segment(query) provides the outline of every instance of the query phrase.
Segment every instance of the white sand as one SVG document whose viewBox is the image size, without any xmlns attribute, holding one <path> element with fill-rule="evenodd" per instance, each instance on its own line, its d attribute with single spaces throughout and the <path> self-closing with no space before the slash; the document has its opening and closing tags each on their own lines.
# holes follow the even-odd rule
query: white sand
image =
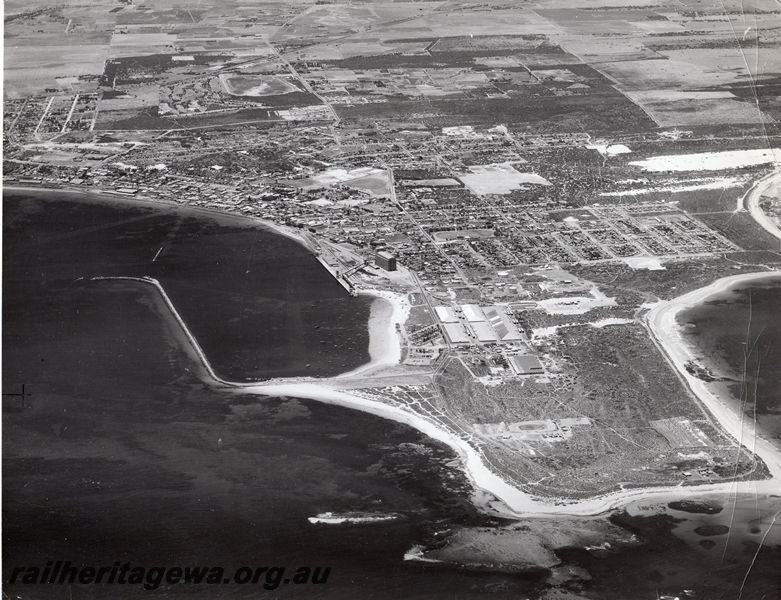
<svg viewBox="0 0 781 600">
<path fill-rule="evenodd" d="M 538 306 L 542 308 L 549 314 L 583 314 L 595 308 L 615 306 L 616 302 L 614 298 L 608 297 L 604 294 L 596 287 L 590 290 L 591 297 L 583 296 L 556 298 L 552 298 L 538 301 Z"/>
<path fill-rule="evenodd" d="M 741 423 L 741 419 L 723 399 L 715 396 L 705 383 L 691 376 L 683 366 L 692 356 L 681 335 L 675 319 L 677 313 L 736 283 L 771 276 L 781 276 L 781 271 L 733 276 L 720 280 L 711 285 L 673 300 L 654 304 L 647 315 L 647 322 L 656 340 L 694 392 L 726 430 L 756 452 L 768 466 L 773 478 L 769 480 L 713 484 L 681 487 L 677 486 L 623 490 L 584 500 L 578 500 L 535 497 L 521 490 L 492 471 L 487 465 L 481 453 L 466 440 L 425 417 L 408 409 L 365 398 L 337 389 L 344 377 L 364 374 L 374 368 L 396 364 L 400 357 L 400 346 L 396 332 L 396 323 L 404 323 L 411 309 L 405 297 L 387 291 L 365 290 L 361 292 L 381 297 L 392 305 L 389 319 L 387 305 L 375 307 L 370 318 L 370 363 L 337 378 L 294 382 L 289 380 L 255 383 L 239 383 L 226 381 L 217 376 L 203 351 L 160 284 L 152 278 L 127 278 L 154 286 L 160 293 L 182 329 L 192 349 L 213 382 L 233 388 L 244 393 L 250 392 L 265 396 L 285 396 L 306 398 L 359 410 L 406 424 L 451 447 L 461 458 L 466 474 L 476 489 L 473 501 L 484 509 L 510 517 L 558 515 L 597 515 L 624 505 L 634 500 L 666 499 L 673 495 L 691 497 L 721 493 L 778 494 L 781 474 L 781 453 L 770 442 L 756 434 L 748 423 Z M 592 301 L 606 296 L 592 291 Z"/>
<path fill-rule="evenodd" d="M 532 173 L 522 173 L 518 171 L 509 163 L 496 163 L 496 164 L 469 166 L 469 173 L 459 174 L 459 177 L 470 190 L 477 195 L 496 194 L 506 194 L 527 184 L 550 186 L 551 183 L 539 175 Z"/>
<path fill-rule="evenodd" d="M 665 270 L 665 268 L 658 258 L 649 256 L 635 256 L 633 257 L 627 257 L 623 259 L 624 263 L 635 270 L 641 269 L 650 270 Z"/>
<path fill-rule="evenodd" d="M 614 156 L 622 154 L 631 153 L 632 151 L 626 145 L 620 144 L 594 143 L 586 146 L 585 148 L 597 150 L 602 156 Z"/>
<path fill-rule="evenodd" d="M 259 81 L 258 84 L 243 90 L 238 89 L 232 85 L 231 78 L 235 78 L 235 75 L 227 74 L 220 74 L 219 78 L 226 92 L 230 95 L 244 97 L 254 97 L 270 95 L 281 95 L 300 91 L 298 87 L 285 79 L 280 77 L 264 75 L 260 76 L 250 76 Z"/>
<path fill-rule="evenodd" d="M 315 185 L 326 186 L 342 183 L 369 176 L 380 176 L 387 175 L 386 170 L 370 167 L 361 167 L 350 170 L 338 167 L 325 170 L 314 175 L 310 179 Z"/>
<path fill-rule="evenodd" d="M 605 318 L 593 322 L 573 323 L 549 326 L 532 329 L 532 333 L 531 340 L 535 341 L 543 338 L 550 337 L 557 334 L 559 329 L 570 327 L 589 326 L 596 328 L 603 328 L 608 326 L 617 325 L 630 324 L 635 323 L 635 319 L 623 318 Z"/>
<path fill-rule="evenodd" d="M 695 171 L 732 169 L 773 163 L 777 164 L 781 162 L 781 149 L 774 148 L 770 149 L 761 149 L 739 150 L 658 156 L 639 161 L 629 162 L 630 165 L 641 167 L 645 171 L 657 172 L 670 171 Z"/>
<path fill-rule="evenodd" d="M 677 370 L 683 377 L 690 388 L 713 416 L 729 434 L 754 451 L 766 464 L 774 479 L 760 482 L 747 482 L 733 485 L 752 490 L 756 487 L 770 490 L 781 491 L 778 479 L 781 475 L 781 451 L 754 430 L 753 420 L 741 418 L 725 398 L 717 396 L 708 384 L 690 374 L 684 365 L 695 357 L 684 337 L 676 320 L 677 315 L 682 311 L 698 305 L 711 296 L 724 291 L 737 284 L 774 276 L 781 276 L 781 271 L 773 271 L 738 275 L 721 279 L 708 286 L 693 291 L 673 300 L 657 303 L 647 314 L 647 322 L 655 338 Z"/>
<path fill-rule="evenodd" d="M 619 318 L 613 317 L 611 318 L 606 318 L 595 321 L 587 324 L 591 326 L 597 328 L 603 328 L 608 326 L 630 324 L 635 323 L 634 319 L 626 318 Z"/>
<path fill-rule="evenodd" d="M 765 213 L 759 205 L 760 200 L 763 195 L 769 196 L 774 195 L 778 198 L 781 188 L 781 171 L 776 171 L 759 180 L 751 190 L 746 194 L 745 201 L 745 206 L 751 215 L 758 224 L 772 235 L 781 240 L 781 232 L 776 221 Z"/>
<path fill-rule="evenodd" d="M 370 362 L 339 376 L 343 378 L 364 375 L 379 368 L 392 366 L 398 364 L 401 359 L 401 347 L 397 330 L 397 325 L 402 326 L 408 318 L 411 306 L 406 296 L 383 290 L 367 290 L 357 292 L 362 295 L 368 295 L 376 297 L 371 307 L 368 326 L 370 339 L 369 344 Z"/>
<path fill-rule="evenodd" d="M 721 177 L 705 182 L 668 186 L 636 188 L 624 190 L 601 192 L 598 196 L 605 197 L 616 197 L 633 196 L 654 193 L 678 193 L 702 190 L 713 190 L 726 189 L 743 185 L 746 181 L 740 177 Z"/>
<path fill-rule="evenodd" d="M 556 325 L 536 328 L 532 329 L 532 333 L 531 337 L 532 341 L 552 336 L 556 334 L 560 328 L 572 326 L 573 325 L 566 324 L 562 325 Z"/>
<path fill-rule="evenodd" d="M 469 125 L 465 125 L 461 126 L 443 127 L 441 130 L 442 134 L 446 136 L 467 137 L 475 137 L 474 127 Z"/>
</svg>

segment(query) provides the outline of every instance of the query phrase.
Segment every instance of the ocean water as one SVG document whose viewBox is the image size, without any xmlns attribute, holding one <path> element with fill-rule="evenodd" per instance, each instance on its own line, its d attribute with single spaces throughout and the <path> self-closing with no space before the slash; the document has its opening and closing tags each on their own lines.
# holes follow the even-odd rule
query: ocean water
<svg viewBox="0 0 781 600">
<path fill-rule="evenodd" d="M 39 195 L 20 202 L 9 197 L 7 205 L 7 261 L 21 276 L 14 281 L 14 290 L 22 285 L 26 294 L 72 285 L 95 276 L 152 276 L 160 281 L 221 376 L 235 381 L 295 375 L 334 376 L 368 360 L 368 332 L 366 327 L 371 299 L 367 297 L 350 297 L 304 247 L 284 237 L 249 225 L 247 220 L 236 217 L 207 215 L 193 210 L 166 210 L 137 204 L 96 202 L 86 195 L 71 195 L 70 200 Z"/>
<path fill-rule="evenodd" d="M 516 594 L 535 588 L 536 578 L 481 573 L 406 563 L 403 555 L 412 545 L 434 543 L 439 531 L 455 524 L 486 523 L 468 501 L 470 490 L 449 449 L 408 427 L 356 411 L 293 398 L 261 398 L 204 385 L 181 332 L 153 287 L 128 281 L 88 281 L 91 275 L 152 275 L 161 280 L 220 374 L 237 378 L 339 373 L 367 361 L 369 300 L 351 297 L 302 249 L 278 235 L 195 214 L 160 213 L 142 207 L 117 206 L 34 197 L 4 199 L 3 392 L 28 392 L 26 397 L 3 397 L 3 578 L 7 582 L 11 566 L 44 565 L 50 559 L 100 567 L 127 560 L 136 565 L 332 567 L 327 584 L 266 591 L 253 586 L 166 586 L 153 592 L 157 597 L 254 597 L 265 592 L 271 597 L 381 598 L 473 594 L 493 585 Z M 24 598 L 134 598 L 147 593 L 138 586 L 16 586 L 5 589 Z M 363 511 L 400 514 L 399 520 L 371 526 L 314 526 L 306 518 L 328 511 Z M 150 261 L 164 241 L 164 249 L 154 264 Z M 283 330 L 289 323 L 302 340 Z M 241 303 L 248 298 L 256 303 L 248 310 Z M 317 339 L 336 341 L 325 348 Z"/>
<path fill-rule="evenodd" d="M 758 522 L 753 499 L 742 500 L 728 551 L 722 529 L 692 532 L 704 524 L 722 524 L 724 515 L 690 515 L 661 505 L 618 513 L 609 517 L 637 539 L 633 544 L 587 549 L 577 545 L 556 552 L 566 567 L 585 568 L 589 577 L 552 586 L 544 572 L 511 573 L 488 564 L 477 547 L 467 565 L 419 563 L 402 560 L 409 548 L 438 546 L 454 528 L 499 527 L 507 523 L 479 514 L 468 500 L 471 491 L 450 450 L 407 427 L 352 410 L 294 398 L 262 398 L 205 384 L 177 326 L 152 286 L 124 281 L 89 282 L 91 275 L 151 275 L 161 280 L 220 374 L 237 379 L 306 374 L 327 375 L 347 370 L 366 361 L 368 300 L 349 297 L 304 250 L 273 234 L 243 227 L 239 221 L 143 208 L 40 196 L 4 198 L 3 392 L 29 395 L 3 397 L 3 580 L 7 583 L 12 567 L 64 560 L 80 565 L 103 566 L 126 560 L 136 565 L 332 567 L 327 584 L 263 590 L 255 586 L 164 585 L 151 593 L 138 586 L 3 586 L 7 594 L 24 598 L 217 598 L 587 598 L 655 598 L 658 593 L 699 590 L 697 598 L 734 598 L 753 558 L 770 509 L 764 506 Z M 741 598 L 772 598 L 781 595 L 778 548 L 761 549 Z M 313 526 L 306 518 L 323 512 L 362 511 L 400 514 L 399 520 L 363 526 Z M 540 524 L 530 519 L 523 526 L 533 532 Z M 303 338 L 288 335 L 285 324 L 302 334 Z"/>
<path fill-rule="evenodd" d="M 769 277 L 734 287 L 679 315 L 678 319 L 690 341 L 712 369 L 713 374 L 723 376 L 727 381 L 736 410 L 744 412 L 746 419 L 756 419 L 758 428 L 781 445 L 781 278 Z"/>
</svg>

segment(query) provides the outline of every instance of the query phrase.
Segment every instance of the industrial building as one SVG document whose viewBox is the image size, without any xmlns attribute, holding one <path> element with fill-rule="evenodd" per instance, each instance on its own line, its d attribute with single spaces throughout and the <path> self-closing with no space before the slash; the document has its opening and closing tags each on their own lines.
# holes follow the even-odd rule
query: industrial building
<svg viewBox="0 0 781 600">
<path fill-rule="evenodd" d="M 435 311 L 440 321 L 444 323 L 454 323 L 459 321 L 458 317 L 455 313 L 454 308 L 447 306 L 435 306 Z"/>
<path fill-rule="evenodd" d="M 514 355 L 509 357 L 509 362 L 514 372 L 518 375 L 544 374 L 544 370 L 542 365 L 537 357 L 533 355 Z"/>
<path fill-rule="evenodd" d="M 479 306 L 474 304 L 463 304 L 462 308 L 464 316 L 466 317 L 468 321 L 473 322 L 485 321 L 485 316 L 483 312 Z"/>
<path fill-rule="evenodd" d="M 483 343 L 489 343 L 496 342 L 498 339 L 495 332 L 488 322 L 481 320 L 483 321 L 470 322 L 470 325 L 474 331 L 479 341 Z"/>
<path fill-rule="evenodd" d="M 462 339 L 461 330 L 467 331 L 467 336 L 472 331 L 476 340 L 482 343 L 496 343 L 517 342 L 522 339 L 522 335 L 516 326 L 511 321 L 507 315 L 504 308 L 500 306 L 481 306 L 474 304 L 463 304 L 460 308 L 466 323 L 460 323 L 459 314 L 453 306 L 438 306 L 434 308 L 440 321 L 445 325 L 459 324 L 459 327 L 446 328 L 449 339 L 453 340 L 451 333 Z"/>
<path fill-rule="evenodd" d="M 381 251 L 376 253 L 375 258 L 375 264 L 381 268 L 387 271 L 396 271 L 397 269 L 396 257 L 385 251 Z"/>
<path fill-rule="evenodd" d="M 469 343 L 469 336 L 465 326 L 457 322 L 455 323 L 446 323 L 443 325 L 447 336 L 451 343 L 456 344 Z"/>
<path fill-rule="evenodd" d="M 515 325 L 510 320 L 504 311 L 500 307 L 493 306 L 484 308 L 483 311 L 488 321 L 496 333 L 498 339 L 504 342 L 520 341 L 522 338 L 521 334 Z"/>
</svg>

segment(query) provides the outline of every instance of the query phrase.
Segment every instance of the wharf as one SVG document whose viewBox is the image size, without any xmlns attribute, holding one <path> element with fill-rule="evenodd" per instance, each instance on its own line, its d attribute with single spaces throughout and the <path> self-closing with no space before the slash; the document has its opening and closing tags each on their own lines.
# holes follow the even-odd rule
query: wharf
<svg viewBox="0 0 781 600">
<path fill-rule="evenodd" d="M 321 253 L 315 252 L 314 254 L 316 258 L 323 266 L 347 292 L 354 296 L 357 295 L 353 285 L 349 280 L 349 276 L 342 274 L 338 268 L 328 262 Z"/>
</svg>

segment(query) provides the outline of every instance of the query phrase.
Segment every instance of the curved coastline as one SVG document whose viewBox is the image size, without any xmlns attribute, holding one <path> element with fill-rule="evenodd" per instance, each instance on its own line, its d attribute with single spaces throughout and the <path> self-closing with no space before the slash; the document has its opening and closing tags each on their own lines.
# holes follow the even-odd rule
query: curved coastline
<svg viewBox="0 0 781 600">
<path fill-rule="evenodd" d="M 781 453 L 763 438 L 757 438 L 756 454 L 764 460 L 773 476 L 769 480 L 681 486 L 643 487 L 621 490 L 582 500 L 536 497 L 505 480 L 489 468 L 481 453 L 467 441 L 413 411 L 372 400 L 338 389 L 340 378 L 364 374 L 368 371 L 396 363 L 401 353 L 396 331 L 396 324 L 404 322 L 409 309 L 400 296 L 391 292 L 366 289 L 359 292 L 388 300 L 393 307 L 387 320 L 378 318 L 370 329 L 370 336 L 381 336 L 381 340 L 374 343 L 370 362 L 336 378 L 275 380 L 263 383 L 232 382 L 220 378 L 213 369 L 207 357 L 159 282 L 153 278 L 105 277 L 100 279 L 134 280 L 155 287 L 183 331 L 188 342 L 211 381 L 215 384 L 265 396 L 283 395 L 310 399 L 354 409 L 406 424 L 451 447 L 462 460 L 466 474 L 476 489 L 485 491 L 498 500 L 483 499 L 475 500 L 475 504 L 488 511 L 505 517 L 588 516 L 598 515 L 639 499 L 649 500 L 684 496 L 689 497 L 727 493 L 778 494 L 778 479 L 781 475 Z M 645 316 L 649 329 L 678 372 L 687 380 L 693 392 L 728 432 L 737 439 L 741 439 L 740 419 L 734 412 L 687 372 L 684 365 L 690 355 L 677 329 L 675 317 L 679 312 L 734 284 L 781 275 L 780 270 L 727 277 L 675 299 L 659 303 Z M 7 190 L 67 193 L 101 196 L 124 203 L 187 209 L 217 217 L 233 218 L 271 229 L 309 248 L 305 238 L 286 228 L 254 217 L 228 214 L 214 210 L 140 198 L 115 198 L 95 190 L 90 191 L 37 187 L 7 186 Z"/>
<path fill-rule="evenodd" d="M 308 240 L 294 228 L 278 224 L 268 220 L 248 215 L 227 212 L 206 207 L 188 205 L 171 201 L 154 199 L 143 196 L 129 196 L 117 194 L 111 190 L 95 189 L 85 189 L 66 187 L 26 186 L 20 185 L 3 185 L 3 191 L 26 193 L 35 193 L 44 192 L 64 195 L 69 194 L 79 195 L 84 200 L 91 200 L 97 202 L 126 204 L 132 206 L 146 206 L 158 209 L 184 210 L 218 219 L 227 219 L 234 220 L 252 227 L 259 227 L 270 230 L 291 240 L 311 251 Z"/>
<path fill-rule="evenodd" d="M 372 305 L 368 327 L 370 336 L 369 361 L 339 376 L 355 376 L 398 363 L 401 357 L 401 349 L 397 341 L 396 327 L 404 324 L 410 311 L 410 304 L 404 296 L 385 290 L 363 288 L 356 290 L 357 294 L 377 298 Z M 186 205 L 170 201 L 156 200 L 141 196 L 130 197 L 114 194 L 108 190 L 37 186 L 8 185 L 3 187 L 3 191 L 27 193 L 44 192 L 65 195 L 78 195 L 80 199 L 112 204 L 117 203 L 133 206 L 146 206 L 157 209 L 185 210 L 217 219 L 228 219 L 253 227 L 260 227 L 283 236 L 312 252 L 311 241 L 296 229 L 253 216 L 226 212 L 208 208 Z M 220 378 L 213 370 L 200 346 L 186 326 L 158 281 L 151 278 L 147 280 L 132 277 L 125 278 L 152 284 L 158 287 L 170 309 L 182 326 L 212 379 L 226 385 L 233 384 Z M 390 306 L 390 315 L 386 318 L 381 307 L 384 303 Z M 305 376 L 296 379 L 310 379 Z M 116 277 L 103 279 L 123 279 Z"/>
<path fill-rule="evenodd" d="M 759 204 L 763 194 L 769 190 L 775 188 L 781 188 L 781 171 L 777 170 L 759 180 L 755 184 L 745 195 L 743 205 L 760 227 L 781 241 L 781 229 L 775 221 L 763 211 Z"/>
<path fill-rule="evenodd" d="M 396 340 L 396 326 L 404 324 L 411 309 L 406 297 L 389 291 L 366 288 L 356 290 L 357 294 L 377 298 L 372 305 L 368 327 L 370 336 L 369 361 L 339 376 L 355 376 L 398 363 L 401 357 L 401 349 Z M 3 191 L 28 193 L 43 192 L 58 194 L 72 194 L 80 196 L 80 199 L 112 204 L 117 203 L 133 206 L 146 206 L 157 209 L 184 210 L 216 219 L 227 219 L 252 227 L 260 227 L 278 234 L 300 245 L 311 253 L 312 249 L 311 241 L 296 229 L 253 216 L 230 213 L 204 207 L 185 205 L 170 201 L 150 199 L 142 196 L 130 197 L 114 194 L 107 190 L 91 189 L 58 188 L 54 187 L 9 185 L 3 187 Z M 154 280 L 146 282 L 157 285 L 176 318 L 181 319 L 159 282 Z M 195 339 L 185 327 L 187 333 L 200 356 L 210 370 L 211 366 L 205 359 L 205 355 Z M 382 310 L 378 305 L 388 303 L 391 308 L 388 322 L 381 314 Z M 215 380 L 227 385 L 232 385 L 222 379 L 212 370 L 209 375 Z M 296 379 L 309 379 L 305 376 Z"/>
<path fill-rule="evenodd" d="M 213 383 L 233 388 L 244 393 L 254 393 L 264 396 L 286 396 L 310 399 L 361 411 L 408 425 L 453 449 L 461 459 L 466 475 L 477 490 L 485 491 L 497 500 L 475 499 L 475 503 L 486 511 L 508 518 L 559 516 L 595 516 L 617 508 L 637 499 L 650 500 L 668 498 L 672 495 L 691 497 L 724 493 L 773 494 L 778 492 L 778 479 L 781 475 L 781 457 L 772 444 L 758 437 L 755 451 L 766 463 L 772 474 L 772 479 L 760 481 L 753 480 L 688 486 L 637 487 L 580 500 L 535 497 L 512 484 L 491 470 L 480 452 L 468 442 L 413 411 L 355 395 L 337 388 L 339 378 L 292 382 L 245 383 L 227 381 L 217 376 L 195 338 L 158 281 L 151 278 L 107 277 L 100 280 L 132 280 L 151 285 L 161 294 Z M 735 283 L 781 275 L 780 271 L 740 275 L 726 278 L 676 299 L 658 304 L 646 317 L 653 331 L 661 340 L 670 321 L 676 329 L 675 314 Z M 741 421 L 730 408 L 704 388 L 692 386 L 693 390 L 729 433 L 734 435 L 734 424 Z M 674 336 L 669 336 L 661 343 L 668 353 L 672 347 L 672 360 L 685 376 L 689 374 L 684 367 L 688 350 L 675 348 Z"/>
<path fill-rule="evenodd" d="M 722 278 L 705 287 L 694 290 L 673 300 L 658 303 L 646 314 L 646 321 L 655 339 L 673 365 L 685 380 L 691 390 L 728 434 L 746 446 L 750 439 L 753 452 L 764 461 L 771 475 L 771 479 L 758 482 L 748 482 L 778 493 L 781 489 L 778 482 L 781 477 L 781 450 L 752 427 L 748 421 L 741 418 L 727 400 L 715 394 L 707 384 L 690 373 L 685 367 L 686 363 L 696 357 L 689 342 L 684 338 L 677 320 L 678 315 L 683 311 L 694 307 L 706 301 L 711 297 L 741 284 L 781 277 L 781 270 L 742 274 Z"/>
<path fill-rule="evenodd" d="M 397 328 L 403 325 L 409 316 L 411 306 L 406 296 L 384 290 L 368 289 L 359 289 L 357 295 L 367 295 L 376 298 L 371 306 L 368 326 L 369 330 L 369 351 L 370 361 L 356 368 L 337 376 L 343 378 L 369 374 L 369 372 L 398 364 L 401 359 L 401 346 L 398 340 Z"/>
</svg>

